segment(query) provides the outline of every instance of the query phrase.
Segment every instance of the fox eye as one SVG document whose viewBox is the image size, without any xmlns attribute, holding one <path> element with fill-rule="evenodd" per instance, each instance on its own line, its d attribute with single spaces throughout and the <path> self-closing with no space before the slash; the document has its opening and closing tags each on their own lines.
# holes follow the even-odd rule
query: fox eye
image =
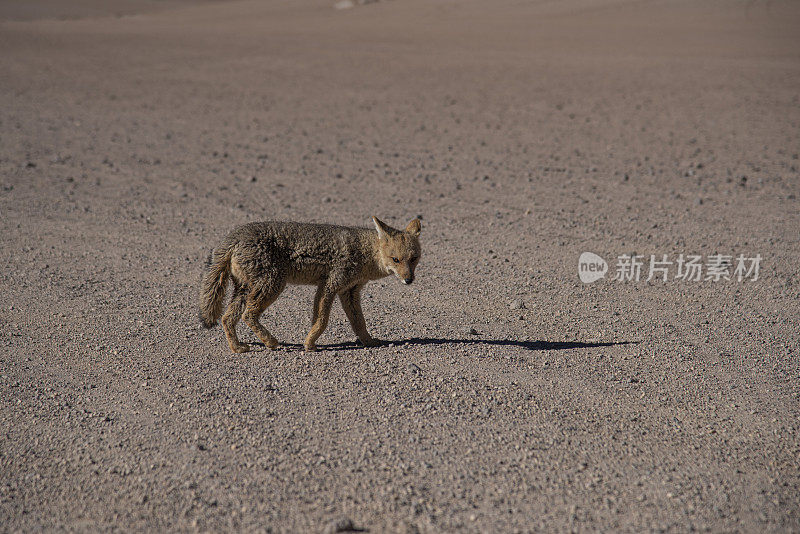
<svg viewBox="0 0 800 534">
<path fill-rule="evenodd" d="M 399 259 L 396 257 L 392 257 L 393 262 L 395 263 L 399 263 Z"/>
</svg>

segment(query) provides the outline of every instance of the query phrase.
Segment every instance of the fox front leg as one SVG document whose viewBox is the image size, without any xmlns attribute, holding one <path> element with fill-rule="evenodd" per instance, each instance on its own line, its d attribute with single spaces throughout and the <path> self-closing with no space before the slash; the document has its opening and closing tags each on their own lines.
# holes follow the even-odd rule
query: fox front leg
<svg viewBox="0 0 800 534">
<path fill-rule="evenodd" d="M 380 346 L 381 342 L 371 337 L 367 330 L 360 302 L 361 289 L 364 285 L 358 285 L 339 294 L 340 300 L 344 311 L 352 327 L 360 342 L 366 347 Z"/>
</svg>

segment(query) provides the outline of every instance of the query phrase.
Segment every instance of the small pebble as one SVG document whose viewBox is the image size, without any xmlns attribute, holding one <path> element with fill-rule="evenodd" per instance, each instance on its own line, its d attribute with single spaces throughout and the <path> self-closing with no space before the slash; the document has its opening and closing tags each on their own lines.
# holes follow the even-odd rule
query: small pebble
<svg viewBox="0 0 800 534">
<path fill-rule="evenodd" d="M 341 518 L 336 520 L 330 521 L 325 527 L 323 531 L 324 534 L 335 534 L 341 532 L 351 532 L 361 530 L 355 528 L 354 523 L 348 518 Z"/>
</svg>

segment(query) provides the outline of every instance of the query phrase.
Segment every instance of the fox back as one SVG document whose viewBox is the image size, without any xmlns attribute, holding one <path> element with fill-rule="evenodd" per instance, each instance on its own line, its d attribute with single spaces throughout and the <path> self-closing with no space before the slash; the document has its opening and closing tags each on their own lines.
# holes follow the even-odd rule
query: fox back
<svg viewBox="0 0 800 534">
<path fill-rule="evenodd" d="M 235 278 L 245 284 L 254 279 L 266 277 L 278 277 L 292 284 L 317 284 L 333 275 L 343 284 L 350 278 L 367 280 L 382 277 L 374 264 L 374 240 L 375 232 L 368 229 L 321 224 L 267 221 L 243 225 L 234 230 L 226 240 L 232 248 L 231 270 Z"/>
</svg>

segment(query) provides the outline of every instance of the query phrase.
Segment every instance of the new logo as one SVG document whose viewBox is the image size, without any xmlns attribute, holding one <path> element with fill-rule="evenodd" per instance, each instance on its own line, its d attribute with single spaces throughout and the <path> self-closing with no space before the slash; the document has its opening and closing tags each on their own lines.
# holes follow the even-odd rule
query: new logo
<svg viewBox="0 0 800 534">
<path fill-rule="evenodd" d="M 602 257 L 590 252 L 584 252 L 579 256 L 578 267 L 578 272 L 580 280 L 584 283 L 591 283 L 605 277 L 605 275 L 608 270 L 608 264 Z"/>
</svg>

